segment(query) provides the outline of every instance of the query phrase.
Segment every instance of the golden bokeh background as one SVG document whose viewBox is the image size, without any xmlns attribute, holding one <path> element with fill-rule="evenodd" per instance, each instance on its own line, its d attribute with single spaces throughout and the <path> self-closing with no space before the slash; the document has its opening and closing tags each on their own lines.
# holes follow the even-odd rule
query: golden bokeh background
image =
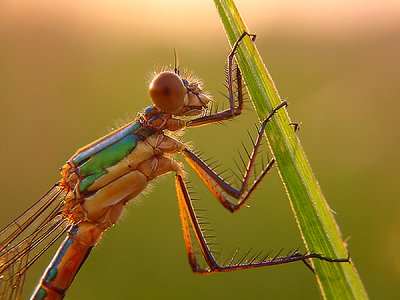
<svg viewBox="0 0 400 300">
<path fill-rule="evenodd" d="M 223 66 L 229 47 L 212 1 L 127 1 L 5 0 L 0 2 L 0 99 L 1 107 L 0 130 L 1 194 L 0 225 L 4 226 L 41 196 L 59 178 L 58 169 L 78 148 L 101 136 L 111 128 L 135 117 L 140 110 L 150 104 L 147 92 L 148 79 L 154 70 L 173 63 L 173 47 L 178 50 L 181 67 L 191 70 L 204 81 L 205 87 L 220 104 L 224 101 L 218 91 L 224 91 Z M 399 164 L 400 132 L 399 128 L 400 10 L 399 1 L 358 0 L 348 1 L 240 1 L 236 3 L 250 31 L 258 34 L 256 44 L 283 98 L 288 99 L 291 119 L 302 123 L 299 136 L 324 193 L 348 242 L 350 251 L 371 299 L 400 299 L 400 245 Z M 153 184 L 152 191 L 129 205 L 123 219 L 107 233 L 88 259 L 68 292 L 67 299 L 321 299 L 314 276 L 301 263 L 239 272 L 201 276 L 191 273 L 183 245 L 172 174 Z M 225 211 L 190 170 L 186 168 L 216 233 L 226 260 L 238 247 L 245 253 L 248 249 L 289 250 L 302 244 L 289 203 L 274 169 L 246 208 L 234 215 Z M 249 110 L 235 122 L 191 130 L 182 138 L 209 156 L 231 168 L 242 140 L 248 145 L 246 129 L 254 133 L 255 115 L 249 103 Z M 48 253 L 30 272 L 26 285 L 26 297 L 31 291 L 52 254 Z"/>
</svg>

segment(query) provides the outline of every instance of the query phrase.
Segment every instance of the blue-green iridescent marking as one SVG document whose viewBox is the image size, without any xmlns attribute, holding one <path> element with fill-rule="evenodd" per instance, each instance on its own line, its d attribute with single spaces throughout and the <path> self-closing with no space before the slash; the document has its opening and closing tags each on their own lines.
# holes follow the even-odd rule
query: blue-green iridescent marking
<svg viewBox="0 0 400 300">
<path fill-rule="evenodd" d="M 148 117 L 153 114 L 154 110 L 155 112 L 159 112 L 159 110 L 153 106 L 150 106 L 146 107 L 144 111 L 144 115 L 146 115 Z"/>
<path fill-rule="evenodd" d="M 74 241 L 72 237 L 69 237 L 69 238 L 65 240 L 61 246 L 61 249 L 58 254 L 56 259 L 46 274 L 44 281 L 45 283 L 49 283 L 50 282 L 57 276 L 58 272 L 58 266 L 65 254 L 68 249 Z M 75 235 L 78 230 L 78 226 L 74 226 L 72 230 L 68 233 L 71 235 Z"/>
<path fill-rule="evenodd" d="M 100 172 L 95 174 L 90 175 L 82 180 L 79 184 L 79 191 L 82 192 L 86 191 L 96 180 L 107 173 L 107 172 L 108 171 L 104 170 Z"/>
<path fill-rule="evenodd" d="M 72 158 L 72 162 L 78 166 L 82 161 L 95 154 L 103 150 L 117 141 L 121 139 L 130 134 L 134 133 L 142 127 L 141 122 L 135 121 L 120 129 L 114 133 L 104 138 L 99 140 L 88 148 L 78 153 Z"/>
<path fill-rule="evenodd" d="M 35 298 L 34 296 L 33 300 L 42 300 L 46 298 L 47 296 L 47 290 L 42 287 L 35 293 Z"/>
<path fill-rule="evenodd" d="M 78 188 L 80 192 L 84 192 L 90 188 L 93 183 L 107 173 L 107 169 L 119 162 L 135 149 L 138 141 L 151 135 L 155 132 L 151 127 L 143 126 L 141 122 L 136 121 L 129 124 L 125 127 L 115 132 L 82 150 L 77 152 L 71 161 L 78 167 L 78 173 L 81 179 Z M 151 114 L 155 107 L 149 107 L 152 109 L 146 109 L 146 114 Z"/>
<path fill-rule="evenodd" d="M 139 139 L 138 135 L 134 134 L 131 134 L 126 136 L 122 139 L 110 145 L 106 148 L 94 155 L 83 164 L 79 168 L 79 174 L 82 176 L 86 176 L 99 173 L 111 166 L 115 165 L 130 153 L 136 146 Z"/>
</svg>

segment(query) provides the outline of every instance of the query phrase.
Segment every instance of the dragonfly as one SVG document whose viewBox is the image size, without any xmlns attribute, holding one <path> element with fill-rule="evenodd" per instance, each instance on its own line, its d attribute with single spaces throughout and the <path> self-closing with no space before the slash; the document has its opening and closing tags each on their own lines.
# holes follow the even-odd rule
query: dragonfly
<svg viewBox="0 0 400 300">
<path fill-rule="evenodd" d="M 284 101 L 272 110 L 261 124 L 241 180 L 240 189 L 231 185 L 192 150 L 169 134 L 189 128 L 224 122 L 240 115 L 243 109 L 243 88 L 244 84 L 240 70 L 235 63 L 235 53 L 241 41 L 247 36 L 254 40 L 255 36 L 244 32 L 233 45 L 227 59 L 227 80 L 229 108 L 207 113 L 212 99 L 203 91 L 200 81 L 181 76 L 176 62 L 173 70 L 159 72 L 150 83 L 149 92 L 153 104 L 145 109 L 137 118 L 103 137 L 78 150 L 61 168 L 61 179 L 39 200 L 8 225 L 0 231 L 0 299 L 20 299 L 27 271 L 49 247 L 66 233 L 65 237 L 41 278 L 30 299 L 63 299 L 68 289 L 93 248 L 100 240 L 105 231 L 117 222 L 126 204 L 142 192 L 151 180 L 170 172 L 175 173 L 175 181 L 184 241 L 189 263 L 193 272 L 200 273 L 226 272 L 302 261 L 309 265 L 307 261 L 312 258 L 332 262 L 347 262 L 349 259 L 333 259 L 313 252 L 301 253 L 296 250 L 282 257 L 279 253 L 271 259 L 266 256 L 249 260 L 244 259 L 237 263 L 220 264 L 211 249 L 194 207 L 181 164 L 173 158 L 173 154 L 181 154 L 210 190 L 223 207 L 232 212 L 236 211 L 243 207 L 264 177 L 275 164 L 275 158 L 271 159 L 256 178 L 250 183 L 266 125 L 271 118 L 288 104 Z M 201 265 L 195 251 L 195 245 L 200 248 L 206 266 Z"/>
</svg>

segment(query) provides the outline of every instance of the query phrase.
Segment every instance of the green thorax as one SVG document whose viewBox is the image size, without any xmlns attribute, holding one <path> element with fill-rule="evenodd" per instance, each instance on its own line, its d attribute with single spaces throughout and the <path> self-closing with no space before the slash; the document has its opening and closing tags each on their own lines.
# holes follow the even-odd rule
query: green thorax
<svg viewBox="0 0 400 300">
<path fill-rule="evenodd" d="M 139 120 L 135 120 L 101 138 L 90 144 L 78 150 L 73 157 L 69 161 L 75 169 L 80 180 L 79 187 L 80 192 L 84 192 L 89 187 L 99 178 L 106 173 L 108 168 L 118 163 L 134 150 L 139 140 L 144 140 L 155 132 L 153 128 L 143 125 Z"/>
</svg>

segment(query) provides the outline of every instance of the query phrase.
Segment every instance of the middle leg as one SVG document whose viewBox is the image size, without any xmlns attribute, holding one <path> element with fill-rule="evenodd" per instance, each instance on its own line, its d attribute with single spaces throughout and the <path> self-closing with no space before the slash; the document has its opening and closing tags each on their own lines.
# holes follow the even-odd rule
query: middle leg
<svg viewBox="0 0 400 300">
<path fill-rule="evenodd" d="M 186 148 L 181 151 L 184 157 L 191 166 L 205 183 L 222 205 L 230 211 L 233 212 L 241 208 L 246 202 L 254 191 L 255 189 L 274 164 L 276 160 L 272 159 L 267 165 L 250 187 L 248 187 L 251 173 L 254 167 L 259 148 L 262 140 L 265 128 L 268 122 L 278 110 L 287 105 L 286 101 L 283 101 L 280 105 L 275 108 L 265 119 L 261 124 L 261 127 L 258 133 L 257 138 L 253 145 L 253 150 L 249 158 L 249 160 L 244 173 L 240 188 L 238 189 L 234 187 L 221 178 L 217 173 L 204 162 L 195 154 Z M 232 202 L 222 191 L 238 200 L 238 203 Z"/>
</svg>

